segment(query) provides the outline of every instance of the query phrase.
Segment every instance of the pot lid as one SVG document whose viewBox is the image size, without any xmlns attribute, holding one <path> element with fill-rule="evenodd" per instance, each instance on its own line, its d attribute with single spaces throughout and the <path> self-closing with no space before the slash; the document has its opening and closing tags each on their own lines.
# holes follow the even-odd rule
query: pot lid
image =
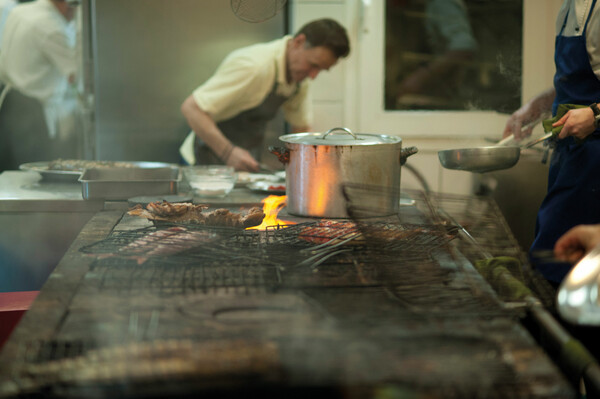
<svg viewBox="0 0 600 399">
<path fill-rule="evenodd" d="M 401 138 L 394 136 L 378 134 L 360 133 L 353 133 L 350 129 L 339 127 L 331 129 L 324 133 L 316 132 L 291 134 L 280 136 L 280 140 L 287 143 L 313 145 L 347 145 L 345 146 L 366 145 L 396 144 L 401 142 Z"/>
</svg>

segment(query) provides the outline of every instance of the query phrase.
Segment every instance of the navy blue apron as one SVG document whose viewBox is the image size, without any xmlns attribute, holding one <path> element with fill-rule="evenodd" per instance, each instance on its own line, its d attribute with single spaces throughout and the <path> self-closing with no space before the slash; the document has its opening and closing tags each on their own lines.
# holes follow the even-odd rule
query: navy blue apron
<svg viewBox="0 0 600 399">
<path fill-rule="evenodd" d="M 551 160 L 548 179 L 548 190 L 539 210 L 536 223 L 536 236 L 530 251 L 531 263 L 550 281 L 558 283 L 565 277 L 572 265 L 564 263 L 552 263 L 536 264 L 535 255 L 537 251 L 553 249 L 555 242 L 569 229 L 579 224 L 589 224 L 600 223 L 600 131 L 598 129 L 583 142 L 576 142 L 572 136 L 558 141 Z M 556 95 L 553 105 L 554 116 L 559 104 L 576 104 L 587 105 L 600 101 L 600 82 L 591 68 L 586 46 L 586 34 L 589 20 L 597 0 L 593 0 L 590 11 L 581 36 L 564 37 L 562 35 L 568 16 L 568 11 L 555 43 L 555 55 L 556 73 L 554 79 Z"/>
<path fill-rule="evenodd" d="M 271 90 L 262 103 L 254 108 L 244 111 L 229 120 L 221 121 L 217 125 L 223 134 L 235 145 L 249 151 L 255 159 L 259 159 L 268 122 L 274 119 L 279 109 L 286 100 L 298 92 L 299 85 L 290 97 L 277 94 L 277 74 L 275 74 L 275 81 Z M 223 162 L 203 141 L 196 137 L 195 146 L 195 155 L 197 164 L 222 164 Z"/>
</svg>

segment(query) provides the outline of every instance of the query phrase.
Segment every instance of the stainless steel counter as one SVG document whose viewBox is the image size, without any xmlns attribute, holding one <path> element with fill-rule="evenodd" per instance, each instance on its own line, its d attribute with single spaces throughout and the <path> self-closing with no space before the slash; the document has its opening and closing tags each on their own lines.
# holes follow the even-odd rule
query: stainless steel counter
<svg viewBox="0 0 600 399">
<path fill-rule="evenodd" d="M 73 183 L 57 182 L 46 182 L 37 172 L 21 171 L 5 171 L 0 176 L 0 212 L 38 212 L 42 211 L 55 212 L 96 212 L 103 209 L 104 201 L 84 201 L 82 197 L 81 186 L 78 182 Z"/>
<path fill-rule="evenodd" d="M 76 181 L 70 182 L 47 181 L 39 173 L 28 171 L 5 171 L 0 176 L 0 292 L 39 290 L 58 262 L 66 252 L 75 238 L 94 214 L 102 210 L 125 210 L 129 205 L 127 201 L 83 200 L 81 184 Z M 226 198 L 193 198 L 195 203 L 207 203 L 213 206 L 224 206 L 258 204 L 267 194 L 260 192 L 254 192 L 244 188 L 235 188 Z M 192 197 L 187 184 L 181 183 L 179 195 Z"/>
</svg>

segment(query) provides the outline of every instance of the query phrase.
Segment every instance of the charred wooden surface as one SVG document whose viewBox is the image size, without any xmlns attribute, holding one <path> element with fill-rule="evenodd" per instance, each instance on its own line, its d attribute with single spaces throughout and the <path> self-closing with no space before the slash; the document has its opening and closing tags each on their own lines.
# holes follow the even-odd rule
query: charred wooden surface
<svg viewBox="0 0 600 399">
<path fill-rule="evenodd" d="M 231 396 L 246 392 L 271 397 L 294 393 L 316 396 L 365 398 L 385 395 L 427 397 L 500 397 L 571 398 L 575 393 L 552 362 L 519 323 L 516 315 L 503 307 L 492 290 L 467 261 L 449 245 L 436 246 L 415 257 L 402 258 L 406 248 L 386 254 L 385 249 L 376 246 L 377 254 L 367 245 L 353 245 L 352 250 L 315 267 L 296 267 L 305 241 L 283 243 L 284 257 L 272 255 L 269 239 L 252 237 L 249 243 L 234 235 L 223 238 L 235 241 L 244 251 L 219 252 L 215 267 L 204 255 L 218 246 L 213 242 L 182 254 L 139 260 L 84 252 L 114 234 L 138 230 L 143 225 L 119 211 L 106 211 L 98 213 L 81 232 L 0 354 L 0 397 L 25 396 L 42 392 L 49 397 L 76 397 L 87 394 L 97 397 L 187 397 L 196 394 Z M 207 278 L 206 273 L 224 273 Z"/>
</svg>

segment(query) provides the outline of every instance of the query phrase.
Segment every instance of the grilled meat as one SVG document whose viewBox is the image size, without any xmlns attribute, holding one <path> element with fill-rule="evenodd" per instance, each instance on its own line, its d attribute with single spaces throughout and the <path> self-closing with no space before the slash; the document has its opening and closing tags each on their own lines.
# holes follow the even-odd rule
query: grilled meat
<svg viewBox="0 0 600 399">
<path fill-rule="evenodd" d="M 135 259 L 139 265 L 145 263 L 150 257 L 165 256 L 173 255 L 196 247 L 214 240 L 217 236 L 214 232 L 206 231 L 189 231 L 182 227 L 172 227 L 168 229 L 155 231 L 144 236 L 120 248 L 115 253 L 106 253 L 96 256 L 101 259 L 116 256 Z"/>
<path fill-rule="evenodd" d="M 208 207 L 204 205 L 196 205 L 188 203 L 173 204 L 166 201 L 149 203 L 145 209 L 141 205 L 137 205 L 128 212 L 129 215 L 144 217 L 150 220 L 186 223 L 192 223 L 209 226 L 222 227 L 230 227 L 245 228 L 260 225 L 265 215 L 260 207 L 252 207 L 246 214 L 236 213 L 223 208 L 210 211 L 205 211 Z"/>
<path fill-rule="evenodd" d="M 371 225 L 367 224 L 358 226 L 356 223 L 348 221 L 322 220 L 314 225 L 302 228 L 298 237 L 302 240 L 317 244 L 329 243 L 334 244 L 352 238 L 347 244 L 364 244 L 366 239 L 372 242 L 391 243 L 401 240 L 409 240 L 426 239 L 429 237 L 445 237 L 449 239 L 454 237 L 448 233 L 447 235 L 441 230 L 424 227 L 396 225 L 392 224 L 379 224 L 375 223 Z"/>
<path fill-rule="evenodd" d="M 308 226 L 301 229 L 299 236 L 299 238 L 310 243 L 320 244 L 332 241 L 331 242 L 332 244 L 341 240 L 347 239 L 353 236 L 359 236 L 360 234 L 355 223 L 351 222 L 345 222 L 329 220 L 322 220 L 312 226 Z"/>
</svg>

